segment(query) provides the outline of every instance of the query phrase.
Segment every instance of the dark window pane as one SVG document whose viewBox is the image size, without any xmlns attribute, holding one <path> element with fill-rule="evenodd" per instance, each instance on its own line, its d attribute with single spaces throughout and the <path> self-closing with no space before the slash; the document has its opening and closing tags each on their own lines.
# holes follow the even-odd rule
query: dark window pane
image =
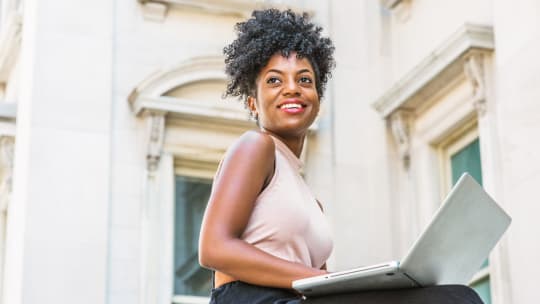
<svg viewBox="0 0 540 304">
<path fill-rule="evenodd" d="M 468 172 L 479 184 L 482 184 L 482 172 L 480 156 L 480 152 L 479 139 L 476 139 L 471 143 L 460 150 L 451 156 L 452 180 L 452 184 L 455 184 L 459 178 L 464 172 Z"/>
<path fill-rule="evenodd" d="M 480 153 L 479 139 L 478 138 L 451 156 L 452 179 L 452 183 L 455 184 L 463 172 L 468 172 L 473 178 L 477 180 L 479 184 L 482 184 L 482 173 Z M 487 304 L 491 303 L 489 276 L 470 286 L 479 294 L 483 301 Z M 481 269 L 487 267 L 489 263 L 487 258 L 481 267 Z"/>
<path fill-rule="evenodd" d="M 491 304 L 491 300 L 490 285 L 489 277 L 487 277 L 470 286 L 478 293 L 478 294 L 485 304 Z"/>
<path fill-rule="evenodd" d="M 210 181 L 192 179 L 177 175 L 175 183 L 175 220 L 174 243 L 174 290 L 175 294 L 193 295 L 200 296 L 208 296 L 211 288 L 211 272 L 199 266 L 198 259 L 198 239 L 203 215 L 211 190 L 211 186 Z"/>
</svg>

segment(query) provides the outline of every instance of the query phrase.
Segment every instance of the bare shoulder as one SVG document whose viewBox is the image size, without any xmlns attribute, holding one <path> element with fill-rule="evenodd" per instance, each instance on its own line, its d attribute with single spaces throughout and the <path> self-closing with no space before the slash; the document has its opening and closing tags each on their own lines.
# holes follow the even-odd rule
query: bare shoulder
<svg viewBox="0 0 540 304">
<path fill-rule="evenodd" d="M 235 142 L 231 148 L 231 153 L 234 154 L 238 153 L 241 154 L 248 154 L 252 157 L 256 157 L 256 155 L 260 155 L 263 158 L 269 157 L 273 158 L 275 147 L 275 145 L 270 135 L 257 131 L 247 131 Z"/>
<path fill-rule="evenodd" d="M 258 172 L 262 173 L 264 180 L 273 170 L 273 166 L 275 159 L 275 145 L 270 135 L 256 131 L 247 131 L 238 138 L 228 149 L 222 163 L 223 170 L 219 170 L 218 176 L 222 175 L 222 171 L 239 173 L 242 172 L 250 173 Z"/>
</svg>

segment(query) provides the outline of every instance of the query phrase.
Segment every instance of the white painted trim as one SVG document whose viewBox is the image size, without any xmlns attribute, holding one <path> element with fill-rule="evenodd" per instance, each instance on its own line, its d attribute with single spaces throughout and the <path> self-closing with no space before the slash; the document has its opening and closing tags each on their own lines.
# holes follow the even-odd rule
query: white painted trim
<svg viewBox="0 0 540 304">
<path fill-rule="evenodd" d="M 488 267 L 485 267 L 478 271 L 469 282 L 468 285 L 472 285 L 478 283 L 479 281 L 489 277 L 490 275 Z"/>
<path fill-rule="evenodd" d="M 161 265 L 159 277 L 163 280 L 160 284 L 160 298 L 164 304 L 166 303 L 170 303 L 171 297 L 174 293 L 174 229 L 175 206 L 175 179 L 174 156 L 168 153 L 164 153 L 162 157 L 161 177 L 162 176 L 161 190 L 163 194 L 162 207 L 160 211 L 162 220 L 161 225 L 161 230 L 163 243 L 161 248 L 163 248 Z"/>
<path fill-rule="evenodd" d="M 500 136 L 498 133 L 498 122 L 496 112 L 497 111 L 495 95 L 496 90 L 494 77 L 495 73 L 494 69 L 493 56 L 483 56 L 482 60 L 485 90 L 485 99 L 484 104 L 485 110 L 484 114 L 478 116 L 478 130 L 480 138 L 480 146 L 483 177 L 483 187 L 504 209 L 507 202 L 502 201 L 504 188 L 502 178 L 504 174 L 501 169 L 500 140 Z M 491 288 L 492 304 L 497 304 L 512 303 L 511 293 L 512 287 L 510 272 L 511 267 L 509 262 L 508 251 L 509 246 L 507 237 L 503 236 L 490 255 L 490 263 L 489 267 Z"/>
<path fill-rule="evenodd" d="M 6 82 L 15 63 L 17 55 L 18 55 L 21 43 L 22 25 L 22 19 L 19 13 L 15 11 L 9 13 L 5 22 L 3 22 L 2 28 L 0 34 L 0 83 Z"/>
<path fill-rule="evenodd" d="M 463 65 L 467 57 L 475 52 L 491 52 L 494 47 L 493 31 L 491 26 L 465 24 L 414 68 L 398 81 L 380 97 L 375 101 L 372 105 L 382 116 L 386 118 L 398 109 L 417 109 L 426 99 L 426 95 L 431 95 L 445 85 L 449 80 L 458 77 L 455 75 L 464 74 Z"/>
<path fill-rule="evenodd" d="M 449 136 L 447 141 L 442 143 L 438 146 L 439 158 L 441 163 L 440 167 L 441 175 L 441 200 L 445 197 L 452 187 L 452 172 L 450 160 L 451 156 L 471 143 L 475 140 L 479 138 L 478 128 L 476 120 L 471 122 L 464 124 L 463 128 L 459 129 Z"/>
<path fill-rule="evenodd" d="M 141 290 L 140 298 L 142 304 L 170 304 L 173 292 L 173 279 L 172 275 L 173 263 L 173 258 L 172 254 L 173 250 L 173 219 L 174 215 L 173 211 L 174 201 L 174 163 L 172 155 L 164 153 L 161 157 L 158 170 L 155 175 L 148 175 L 146 181 L 145 197 L 142 210 L 141 237 L 141 271 L 140 282 Z"/>
<path fill-rule="evenodd" d="M 172 302 L 174 304 L 206 304 L 211 300 L 207 297 L 186 296 L 181 295 L 177 295 L 173 297 Z"/>
</svg>

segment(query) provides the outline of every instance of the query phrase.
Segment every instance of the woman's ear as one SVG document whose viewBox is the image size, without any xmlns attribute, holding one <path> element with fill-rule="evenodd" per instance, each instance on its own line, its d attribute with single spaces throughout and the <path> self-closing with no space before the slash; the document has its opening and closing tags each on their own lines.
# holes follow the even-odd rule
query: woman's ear
<svg viewBox="0 0 540 304">
<path fill-rule="evenodd" d="M 256 100 L 254 97 L 250 96 L 248 96 L 247 101 L 248 107 L 251 113 L 251 116 L 254 117 L 258 117 L 258 113 L 256 107 Z"/>
</svg>

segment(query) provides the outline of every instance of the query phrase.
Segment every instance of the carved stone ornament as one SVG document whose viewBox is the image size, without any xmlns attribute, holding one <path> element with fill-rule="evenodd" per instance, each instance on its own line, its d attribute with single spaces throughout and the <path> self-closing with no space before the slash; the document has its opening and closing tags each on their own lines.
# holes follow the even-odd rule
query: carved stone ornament
<svg viewBox="0 0 540 304">
<path fill-rule="evenodd" d="M 163 147 L 164 136 L 165 128 L 165 113 L 150 113 L 147 118 L 148 119 L 149 135 L 147 155 L 147 169 L 150 175 L 153 175 L 159 166 L 159 162 Z"/>
<path fill-rule="evenodd" d="M 485 79 L 483 65 L 483 56 L 480 54 L 472 54 L 465 60 L 464 67 L 464 72 L 472 87 L 472 100 L 473 104 L 477 111 L 480 116 L 484 115 L 486 112 L 486 100 Z"/>
<path fill-rule="evenodd" d="M 404 23 L 408 20 L 409 20 L 411 12 L 411 0 L 380 0 L 383 7 L 392 12 L 392 13 L 399 22 Z"/>
<path fill-rule="evenodd" d="M 14 138 L 10 136 L 0 136 L 0 173 L 4 173 L 0 177 L 0 213 L 5 213 L 7 210 L 12 190 L 13 160 L 14 162 Z"/>
<path fill-rule="evenodd" d="M 162 22 L 165 20 L 167 13 L 169 9 L 169 5 L 165 4 L 166 3 L 158 2 L 140 1 L 141 3 L 143 16 L 146 20 L 158 22 Z"/>
<path fill-rule="evenodd" d="M 392 133 L 393 137 L 398 149 L 398 153 L 402 162 L 404 169 L 408 170 L 410 166 L 410 123 L 412 114 L 407 111 L 400 110 L 391 115 L 389 120 Z"/>
</svg>

